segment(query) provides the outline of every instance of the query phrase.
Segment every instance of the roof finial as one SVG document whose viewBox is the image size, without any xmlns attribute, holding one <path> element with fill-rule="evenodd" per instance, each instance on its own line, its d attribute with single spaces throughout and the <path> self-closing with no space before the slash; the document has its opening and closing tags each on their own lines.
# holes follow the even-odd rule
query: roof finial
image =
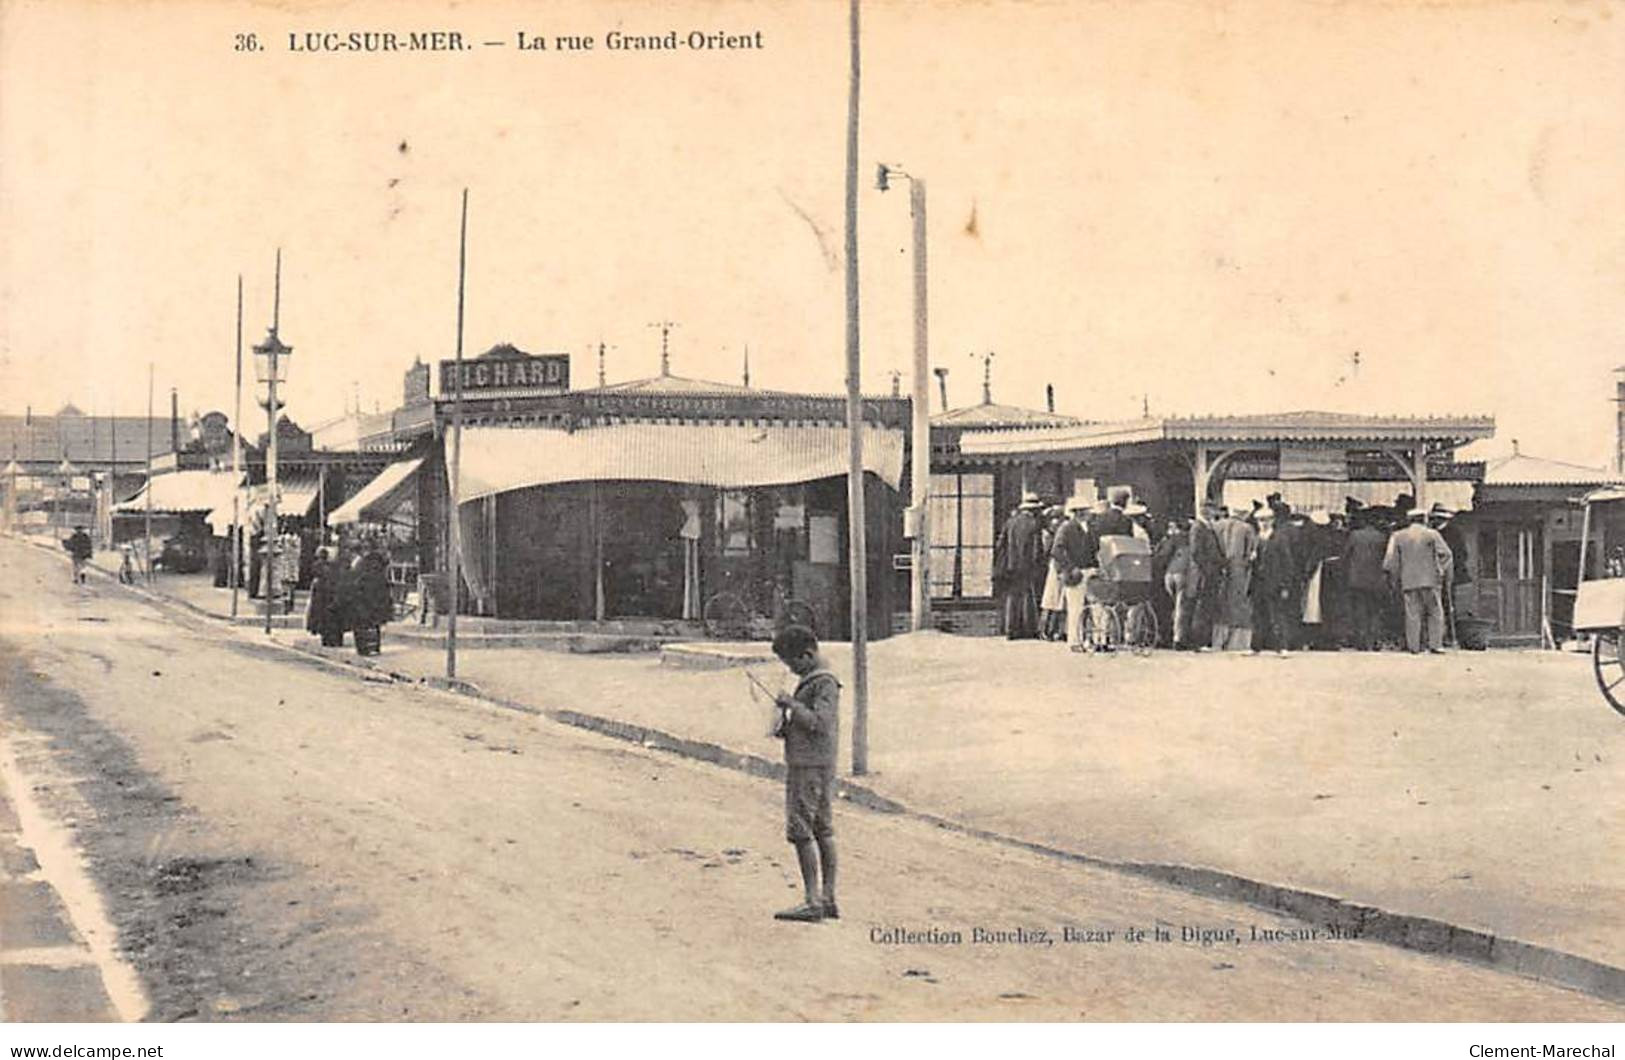
<svg viewBox="0 0 1625 1060">
<path fill-rule="evenodd" d="M 983 364 L 983 395 L 982 404 L 987 405 L 992 404 L 991 391 L 991 366 L 992 360 L 996 355 L 994 351 L 989 351 L 981 357 Z M 977 357 L 973 352 L 972 357 Z"/>
<path fill-rule="evenodd" d="M 1149 392 L 1142 394 L 1142 419 L 1149 419 Z"/>
<path fill-rule="evenodd" d="M 891 379 L 891 397 L 898 398 L 901 396 L 901 371 L 894 369 L 888 372 Z"/>
<path fill-rule="evenodd" d="M 598 345 L 598 358 L 597 362 L 598 370 L 598 386 L 601 388 L 606 385 L 606 345 L 601 339 Z"/>
<path fill-rule="evenodd" d="M 657 327 L 661 329 L 661 377 L 666 377 L 670 375 L 669 354 L 669 334 L 671 329 L 678 325 L 674 322 L 666 321 L 650 323 L 649 327 Z"/>
<path fill-rule="evenodd" d="M 1513 456 L 1520 456 L 1520 447 L 1519 438 L 1512 438 Z"/>
<path fill-rule="evenodd" d="M 748 343 L 745 343 L 743 351 L 743 386 L 748 389 L 750 386 L 750 363 Z"/>
</svg>

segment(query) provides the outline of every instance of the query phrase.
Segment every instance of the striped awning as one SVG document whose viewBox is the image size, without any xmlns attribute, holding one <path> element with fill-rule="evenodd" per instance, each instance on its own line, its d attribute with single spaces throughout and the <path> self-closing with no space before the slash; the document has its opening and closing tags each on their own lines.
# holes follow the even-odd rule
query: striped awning
<svg viewBox="0 0 1625 1060">
<path fill-rule="evenodd" d="M 422 457 L 390 464 L 377 476 L 360 489 L 356 494 L 331 512 L 328 519 L 329 525 L 336 526 L 364 521 L 378 522 L 400 504 L 416 486 L 415 474 L 422 462 Z"/>
<path fill-rule="evenodd" d="M 152 511 L 167 514 L 194 512 L 209 512 L 221 507 L 230 510 L 233 494 L 241 478 L 227 471 L 185 470 L 152 477 L 148 484 L 132 499 L 116 506 L 115 512 L 146 512 L 150 493 Z"/>
<path fill-rule="evenodd" d="M 462 440 L 459 503 L 517 489 L 568 482 L 649 480 L 730 488 L 791 484 L 846 474 L 849 436 L 845 426 L 675 422 L 611 424 L 569 431 L 535 427 L 465 429 Z M 863 430 L 864 467 L 895 489 L 902 479 L 904 432 L 870 425 Z"/>
</svg>

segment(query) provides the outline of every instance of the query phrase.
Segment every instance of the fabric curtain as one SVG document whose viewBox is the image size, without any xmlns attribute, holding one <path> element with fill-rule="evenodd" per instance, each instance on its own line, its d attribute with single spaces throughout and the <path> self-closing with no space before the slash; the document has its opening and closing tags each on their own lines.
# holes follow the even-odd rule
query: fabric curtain
<svg viewBox="0 0 1625 1060">
<path fill-rule="evenodd" d="M 459 505 L 459 557 L 462 576 L 471 596 L 481 604 L 488 597 L 491 573 L 487 566 L 488 544 L 487 512 L 485 503 L 475 502 Z"/>
</svg>

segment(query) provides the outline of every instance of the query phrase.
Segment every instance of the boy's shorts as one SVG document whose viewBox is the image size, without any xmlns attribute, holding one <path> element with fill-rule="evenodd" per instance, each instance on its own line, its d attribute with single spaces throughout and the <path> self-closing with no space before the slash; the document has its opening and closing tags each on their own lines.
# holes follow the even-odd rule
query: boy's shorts
<svg viewBox="0 0 1625 1060">
<path fill-rule="evenodd" d="M 786 839 L 793 844 L 833 835 L 831 800 L 834 766 L 816 766 L 788 765 L 786 781 Z"/>
</svg>

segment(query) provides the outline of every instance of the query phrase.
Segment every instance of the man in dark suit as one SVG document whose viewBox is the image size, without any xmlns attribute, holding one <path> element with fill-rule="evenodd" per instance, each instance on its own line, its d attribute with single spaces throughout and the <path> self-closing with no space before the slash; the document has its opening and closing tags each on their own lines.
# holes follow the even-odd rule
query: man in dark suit
<svg viewBox="0 0 1625 1060">
<path fill-rule="evenodd" d="M 1225 567 L 1225 557 L 1214 526 L 1223 513 L 1223 507 L 1209 500 L 1203 504 L 1199 517 L 1192 522 L 1190 530 L 1192 562 L 1197 581 L 1196 590 L 1196 606 L 1192 624 L 1192 640 L 1204 650 L 1208 650 Z"/>
<path fill-rule="evenodd" d="M 1275 525 L 1278 517 L 1276 509 L 1267 507 L 1258 511 L 1259 535 L 1252 566 L 1250 587 L 1253 604 L 1253 654 L 1268 649 L 1287 655 L 1293 646 L 1292 635 L 1298 623 L 1291 621 L 1295 609 L 1301 606 L 1297 589 L 1301 572 L 1301 559 L 1296 548 L 1294 537 Z"/>
<path fill-rule="evenodd" d="M 1088 522 L 1089 530 L 1096 540 L 1109 535 L 1131 536 L 1133 532 L 1132 522 L 1124 511 L 1130 497 L 1130 491 L 1125 487 L 1113 487 L 1108 494 L 1108 505 L 1105 509 L 1090 516 Z"/>
<path fill-rule="evenodd" d="M 1385 615 L 1389 607 L 1386 580 L 1383 564 L 1387 546 L 1387 534 L 1377 526 L 1375 517 L 1364 511 L 1353 512 L 1354 527 L 1348 537 L 1345 556 L 1346 576 L 1352 608 L 1354 644 L 1361 650 L 1370 651 L 1378 648 Z"/>
<path fill-rule="evenodd" d="M 998 540 L 995 551 L 995 570 L 1004 595 L 1004 620 L 1007 639 L 1035 639 L 1038 635 L 1038 598 L 1048 566 L 1048 557 L 1044 554 L 1041 525 L 1036 514 L 1043 506 L 1038 496 L 1030 492 L 1025 494 L 1021 505 L 1007 522 Z"/>
<path fill-rule="evenodd" d="M 1280 609 L 1284 642 L 1281 647 L 1290 651 L 1303 647 L 1303 601 L 1304 589 L 1317 560 L 1313 554 L 1306 526 L 1307 519 L 1276 493 L 1270 496 L 1270 510 L 1274 513 L 1275 533 L 1283 539 L 1282 544 L 1294 557 L 1298 566 L 1287 586 L 1290 594 Z"/>
</svg>

